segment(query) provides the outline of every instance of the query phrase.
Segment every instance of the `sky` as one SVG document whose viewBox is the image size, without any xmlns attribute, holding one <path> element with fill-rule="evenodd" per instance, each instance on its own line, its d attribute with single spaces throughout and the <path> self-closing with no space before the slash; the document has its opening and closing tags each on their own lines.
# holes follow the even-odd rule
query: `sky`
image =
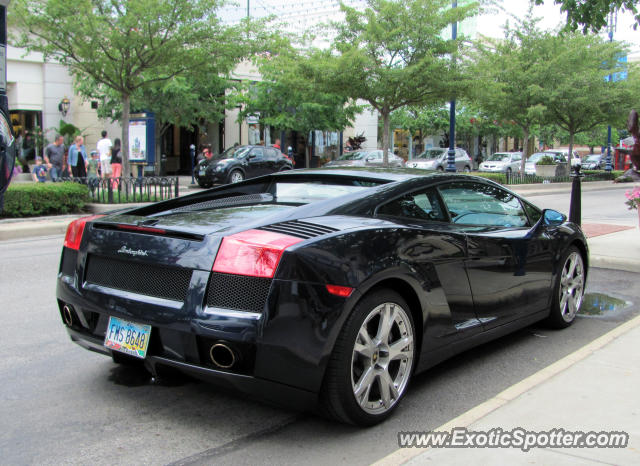
<svg viewBox="0 0 640 466">
<path fill-rule="evenodd" d="M 340 19 L 339 0 L 235 0 L 235 6 L 231 5 L 224 8 L 221 16 L 231 23 L 247 16 L 247 4 L 252 17 L 262 17 L 270 15 L 274 15 L 287 24 L 288 28 L 295 32 L 301 33 L 320 23 Z M 494 8 L 492 12 L 485 14 L 473 19 L 467 28 L 489 37 L 501 37 L 503 26 L 511 14 L 522 18 L 528 9 L 529 0 L 495 0 L 505 11 L 501 12 Z M 631 56 L 636 57 L 640 60 L 640 26 L 637 31 L 633 31 L 634 18 L 630 13 L 618 13 L 618 24 L 613 36 L 614 40 L 628 42 L 631 46 Z M 544 5 L 534 6 L 534 16 L 542 18 L 540 27 L 544 29 L 554 29 L 566 20 L 566 15 L 560 12 L 560 7 L 554 4 L 553 0 L 545 0 Z M 359 8 L 366 6 L 366 0 L 343 0 L 347 5 Z M 607 37 L 604 31 L 603 36 Z"/>
</svg>

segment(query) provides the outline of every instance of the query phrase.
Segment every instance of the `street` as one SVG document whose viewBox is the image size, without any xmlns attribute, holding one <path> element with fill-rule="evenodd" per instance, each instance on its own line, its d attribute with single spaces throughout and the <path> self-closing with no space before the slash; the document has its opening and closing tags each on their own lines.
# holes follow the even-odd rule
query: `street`
<svg viewBox="0 0 640 466">
<path fill-rule="evenodd" d="M 408 394 L 392 418 L 381 425 L 365 430 L 329 422 L 309 413 L 298 413 L 247 399 L 191 379 L 153 381 L 136 369 L 117 366 L 109 358 L 86 351 L 69 341 L 55 304 L 55 282 L 63 236 L 49 236 L 0 242 L 3 307 L 0 334 L 0 444 L 3 464 L 248 464 L 269 463 L 288 464 L 369 464 L 397 449 L 397 431 L 431 430 L 581 347 L 638 314 L 640 297 L 636 274 L 602 269 L 591 269 L 586 295 L 600 293 L 629 303 L 602 315 L 590 308 L 567 330 L 557 331 L 535 325 L 462 354 L 414 378 Z M 626 210 L 622 190 L 584 192 L 582 208 L 584 221 L 637 225 L 637 215 Z M 553 207 L 568 214 L 568 193 L 529 197 L 538 207 Z"/>
</svg>

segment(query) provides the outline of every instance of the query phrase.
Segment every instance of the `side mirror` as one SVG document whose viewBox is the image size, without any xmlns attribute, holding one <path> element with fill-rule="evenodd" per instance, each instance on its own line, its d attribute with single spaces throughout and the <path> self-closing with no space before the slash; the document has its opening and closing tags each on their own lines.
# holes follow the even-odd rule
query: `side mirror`
<svg viewBox="0 0 640 466">
<path fill-rule="evenodd" d="M 366 157 L 365 160 L 365 162 L 371 162 L 373 159 L 373 157 Z"/>
<path fill-rule="evenodd" d="M 557 211 L 550 209 L 545 209 L 543 212 L 543 220 L 545 225 L 554 226 L 559 226 L 566 221 L 567 217 L 563 214 Z"/>
<path fill-rule="evenodd" d="M 255 154 L 249 154 L 248 157 L 248 159 L 254 159 L 258 156 Z"/>
</svg>

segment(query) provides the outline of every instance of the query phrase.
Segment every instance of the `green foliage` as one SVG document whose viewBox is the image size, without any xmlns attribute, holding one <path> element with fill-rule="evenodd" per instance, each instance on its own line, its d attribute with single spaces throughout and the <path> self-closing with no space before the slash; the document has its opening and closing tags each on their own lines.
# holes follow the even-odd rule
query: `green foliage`
<svg viewBox="0 0 640 466">
<path fill-rule="evenodd" d="M 321 82 L 338 92 L 343 92 L 351 98 L 364 100 L 379 112 L 383 120 L 383 144 L 386 160 L 389 144 L 390 112 L 403 107 L 441 104 L 464 91 L 468 84 L 460 68 L 451 57 L 457 55 L 463 42 L 463 37 L 451 41 L 448 34 L 452 24 L 476 13 L 478 8 L 477 1 L 452 9 L 450 0 L 369 0 L 364 12 L 341 4 L 341 8 L 345 14 L 345 22 L 332 24 L 337 33 L 332 45 L 332 52 L 323 70 L 319 69 Z"/>
<path fill-rule="evenodd" d="M 536 161 L 536 165 L 556 165 L 556 163 L 553 158 L 554 157 L 548 156 L 543 156 L 537 163 Z"/>
<path fill-rule="evenodd" d="M 128 125 L 132 98 L 136 99 L 159 83 L 166 83 L 180 76 L 187 76 L 198 71 L 217 76 L 219 72 L 229 71 L 246 53 L 247 31 L 243 25 L 227 26 L 216 15 L 222 3 L 217 0 L 15 0 L 11 4 L 9 22 L 12 31 L 16 32 L 12 43 L 27 50 L 43 53 L 45 59 L 53 59 L 68 67 L 75 79 L 78 91 L 87 98 L 101 95 L 120 100 L 122 112 L 123 171 L 128 174 Z"/>
<path fill-rule="evenodd" d="M 607 17 L 609 13 L 614 12 L 622 8 L 633 13 L 636 19 L 636 23 L 635 28 L 640 22 L 640 13 L 637 8 L 638 0 L 583 0 L 579 1 L 573 0 L 554 0 L 555 3 L 561 5 L 561 11 L 568 13 L 568 21 L 567 27 L 573 31 L 580 27 L 585 34 L 587 31 L 598 32 L 604 28 L 607 24 Z M 537 5 L 543 4 L 545 0 L 534 0 Z"/>
<path fill-rule="evenodd" d="M 503 173 L 498 173 L 478 172 L 474 172 L 473 175 L 476 176 L 488 179 L 493 181 L 504 185 L 507 181 L 506 179 L 506 175 Z"/>
<path fill-rule="evenodd" d="M 75 183 L 13 183 L 5 193 L 3 217 L 23 217 L 62 214 L 80 211 L 88 201 L 89 191 L 86 185 Z"/>
</svg>

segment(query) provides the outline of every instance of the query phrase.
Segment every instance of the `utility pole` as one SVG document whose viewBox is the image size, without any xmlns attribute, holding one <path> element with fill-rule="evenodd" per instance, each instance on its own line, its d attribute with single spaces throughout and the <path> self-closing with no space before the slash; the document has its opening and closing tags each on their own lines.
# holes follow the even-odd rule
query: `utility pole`
<svg viewBox="0 0 640 466">
<path fill-rule="evenodd" d="M 455 116 L 456 102 L 454 98 L 450 103 L 450 125 L 449 142 L 448 161 L 446 169 L 447 172 L 456 172 L 455 159 Z M 452 40 L 456 41 L 457 37 L 457 22 L 452 23 Z M 452 5 L 452 9 L 457 8 L 457 0 L 453 0 Z M 452 60 L 454 59 L 452 56 Z"/>
</svg>

